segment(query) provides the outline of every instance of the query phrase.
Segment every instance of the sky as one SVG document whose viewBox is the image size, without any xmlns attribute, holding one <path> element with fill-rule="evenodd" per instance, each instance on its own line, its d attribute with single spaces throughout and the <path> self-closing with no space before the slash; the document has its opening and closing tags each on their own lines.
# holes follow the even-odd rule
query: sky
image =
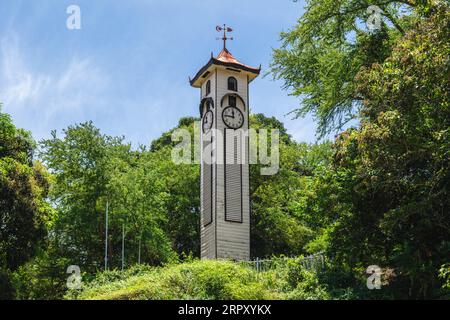
<svg viewBox="0 0 450 320">
<path fill-rule="evenodd" d="M 198 116 L 199 91 L 190 86 L 188 81 L 209 59 L 212 51 L 217 56 L 223 44 L 215 38 L 222 36 L 215 31 L 215 25 L 226 23 L 234 29 L 233 40 L 227 46 L 234 56 L 245 64 L 257 67 L 262 64 L 262 74 L 266 73 L 271 60 L 272 49 L 280 46 L 279 33 L 293 27 L 303 12 L 303 2 L 287 0 L 71 0 L 0 0 L 0 100 L 3 104 L 2 111 L 11 114 L 15 124 L 32 132 L 34 138 L 38 140 L 50 137 L 50 132 L 55 129 L 61 137 L 61 130 L 73 124 L 91 120 L 105 134 L 124 137 L 135 146 L 147 145 L 162 133 L 176 126 L 182 116 Z M 299 106 L 300 100 L 282 89 L 282 82 L 273 80 L 270 76 L 259 76 L 250 86 L 250 107 L 253 112 L 276 117 L 283 122 L 292 136 L 298 141 L 315 142 L 315 125 L 311 117 L 293 120 L 288 113 Z M 66 8 L 71 5 L 78 5 L 81 10 L 81 30 L 68 30 Z"/>
</svg>

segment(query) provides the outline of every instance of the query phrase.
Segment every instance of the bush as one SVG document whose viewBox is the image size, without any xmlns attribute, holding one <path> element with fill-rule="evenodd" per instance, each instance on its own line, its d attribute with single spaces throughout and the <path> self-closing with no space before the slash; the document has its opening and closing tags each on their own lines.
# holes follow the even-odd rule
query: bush
<svg viewBox="0 0 450 320">
<path fill-rule="evenodd" d="M 12 281 L 15 291 L 16 299 L 27 300 L 45 300 L 62 299 L 67 289 L 66 283 L 69 275 L 66 273 L 66 269 L 70 264 L 68 260 L 63 258 L 57 258 L 50 255 L 46 252 L 40 252 L 33 260 L 18 268 L 12 275 Z"/>
<path fill-rule="evenodd" d="M 259 272 L 242 264 L 228 261 L 200 260 L 189 261 L 184 263 L 167 265 L 163 267 L 151 267 L 145 266 L 124 271 L 110 271 L 98 274 L 90 283 L 85 284 L 81 292 L 71 291 L 66 295 L 66 299 L 119 299 L 123 300 L 136 299 L 146 300 L 175 299 L 260 300 L 285 299 L 331 299 L 326 286 L 322 285 L 316 272 L 303 269 L 300 259 L 275 259 L 273 266 L 269 271 Z"/>
<path fill-rule="evenodd" d="M 439 271 L 439 278 L 443 280 L 442 289 L 443 293 L 443 297 L 442 298 L 446 299 L 450 299 L 450 263 L 449 263 L 442 265 Z"/>
<path fill-rule="evenodd" d="M 1 268 L 0 269 L 0 300 L 10 300 L 14 298 L 14 289 L 11 282 L 11 275 L 9 271 L 5 269 Z"/>
</svg>

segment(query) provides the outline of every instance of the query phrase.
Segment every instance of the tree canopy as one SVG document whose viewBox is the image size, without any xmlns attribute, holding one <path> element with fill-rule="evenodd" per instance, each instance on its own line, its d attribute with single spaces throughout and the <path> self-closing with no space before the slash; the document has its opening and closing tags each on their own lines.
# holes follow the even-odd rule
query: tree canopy
<svg viewBox="0 0 450 320">
<path fill-rule="evenodd" d="M 46 226 L 54 212 L 46 200 L 50 184 L 50 177 L 44 166 L 39 162 L 34 160 L 35 143 L 29 132 L 15 127 L 9 115 L 0 111 L 0 279 L 0 297 L 7 297 L 11 294 L 9 285 L 8 273 L 14 271 L 33 257 L 38 247 L 46 238 Z"/>
<path fill-rule="evenodd" d="M 390 55 L 393 45 L 411 26 L 418 17 L 430 14 L 434 10 L 436 1 L 392 0 L 376 0 L 372 1 L 360 0 L 307 0 L 304 13 L 292 29 L 281 33 L 281 48 L 274 49 L 270 72 L 274 78 L 284 81 L 284 88 L 289 89 L 291 94 L 300 98 L 300 106 L 293 111 L 294 117 L 302 117 L 311 112 L 318 124 L 318 136 L 321 137 L 333 131 L 338 131 L 351 120 L 357 118 L 357 113 L 362 104 L 363 98 L 356 89 L 358 81 L 356 76 L 362 67 L 369 67 L 374 63 L 381 63 Z M 382 11 L 380 18 L 380 29 L 371 32 L 366 28 L 366 23 L 373 13 L 367 8 L 372 5 L 378 6 Z"/>
</svg>

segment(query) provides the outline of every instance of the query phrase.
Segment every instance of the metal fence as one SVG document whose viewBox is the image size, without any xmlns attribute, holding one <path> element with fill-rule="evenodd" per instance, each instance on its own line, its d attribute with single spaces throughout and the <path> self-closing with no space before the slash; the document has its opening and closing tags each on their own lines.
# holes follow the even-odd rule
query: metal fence
<svg viewBox="0 0 450 320">
<path fill-rule="evenodd" d="M 241 261 L 242 264 L 255 270 L 258 272 L 263 272 L 268 271 L 287 264 L 289 260 L 290 261 L 297 259 L 299 263 L 301 263 L 304 268 L 308 270 L 319 270 L 325 268 L 325 256 L 321 253 L 316 254 L 303 257 L 287 257 L 271 259 L 262 259 L 256 258 L 255 260 L 247 261 Z"/>
</svg>

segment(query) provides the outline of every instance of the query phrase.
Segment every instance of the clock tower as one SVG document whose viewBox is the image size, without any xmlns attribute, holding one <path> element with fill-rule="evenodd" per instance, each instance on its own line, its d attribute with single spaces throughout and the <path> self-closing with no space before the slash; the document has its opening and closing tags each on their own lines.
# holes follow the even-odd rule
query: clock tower
<svg viewBox="0 0 450 320">
<path fill-rule="evenodd" d="M 227 33 L 233 30 L 225 26 L 217 27 L 217 31 L 223 31 L 223 49 L 216 58 L 212 55 L 207 64 L 202 67 L 190 82 L 191 86 L 200 89 L 201 145 L 201 254 L 201 258 L 214 259 L 250 260 L 250 209 L 249 186 L 249 146 L 247 132 L 249 128 L 249 83 L 259 75 L 261 68 L 253 68 L 238 61 L 226 47 Z"/>
</svg>

